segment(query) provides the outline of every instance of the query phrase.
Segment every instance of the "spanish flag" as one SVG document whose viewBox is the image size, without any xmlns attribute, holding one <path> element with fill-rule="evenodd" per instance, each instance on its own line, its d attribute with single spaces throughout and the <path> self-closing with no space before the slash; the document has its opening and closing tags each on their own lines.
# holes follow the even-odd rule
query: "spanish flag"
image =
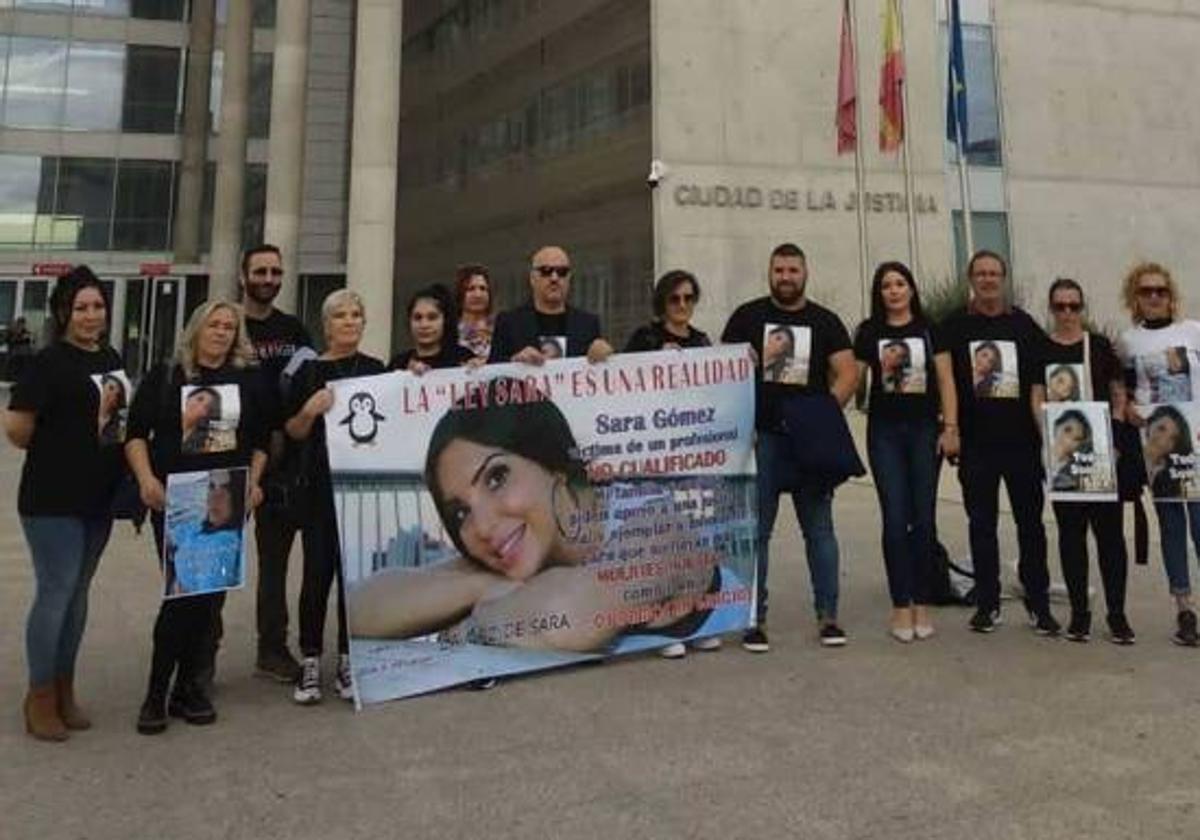
<svg viewBox="0 0 1200 840">
<path fill-rule="evenodd" d="M 883 35 L 883 60 L 881 72 L 879 100 L 881 109 L 880 124 L 880 151 L 887 153 L 897 151 L 904 139 L 904 112 L 902 87 L 905 75 L 899 15 L 896 6 L 897 0 L 885 0 Z"/>
</svg>

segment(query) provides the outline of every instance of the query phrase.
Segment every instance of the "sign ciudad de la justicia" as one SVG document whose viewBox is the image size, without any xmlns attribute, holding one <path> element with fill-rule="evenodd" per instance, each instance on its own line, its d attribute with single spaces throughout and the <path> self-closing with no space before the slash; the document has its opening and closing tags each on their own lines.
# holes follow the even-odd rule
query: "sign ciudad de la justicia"
<svg viewBox="0 0 1200 840">
<path fill-rule="evenodd" d="M 852 190 L 839 194 L 833 190 L 769 188 L 752 185 L 711 184 L 707 185 L 683 183 L 673 189 L 673 199 L 676 206 L 821 212 L 836 211 L 857 211 L 858 194 Z M 903 192 L 890 191 L 878 192 L 866 191 L 863 195 L 865 211 L 875 213 L 906 213 L 906 198 Z M 917 194 L 913 199 L 917 214 L 938 213 L 936 198 L 931 194 Z"/>
</svg>

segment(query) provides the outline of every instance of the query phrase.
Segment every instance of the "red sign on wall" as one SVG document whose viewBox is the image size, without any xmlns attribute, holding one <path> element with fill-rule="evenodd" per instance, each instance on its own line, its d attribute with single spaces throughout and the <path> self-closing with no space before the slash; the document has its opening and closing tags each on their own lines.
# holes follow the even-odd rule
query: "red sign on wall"
<svg viewBox="0 0 1200 840">
<path fill-rule="evenodd" d="M 156 277 L 166 275 L 170 273 L 171 265 L 169 262 L 147 262 L 140 264 L 139 272 L 142 276 L 149 277 Z"/>
<path fill-rule="evenodd" d="M 73 267 L 71 263 L 61 262 L 44 262 L 32 264 L 31 273 L 35 276 L 47 276 L 58 277 L 71 271 Z"/>
</svg>

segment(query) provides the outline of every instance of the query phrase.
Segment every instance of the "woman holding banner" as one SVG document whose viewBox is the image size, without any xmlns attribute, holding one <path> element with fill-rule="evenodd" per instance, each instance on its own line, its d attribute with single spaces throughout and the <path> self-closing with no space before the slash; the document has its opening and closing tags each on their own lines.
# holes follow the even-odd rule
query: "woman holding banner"
<svg viewBox="0 0 1200 840">
<path fill-rule="evenodd" d="M 899 642 L 930 638 L 934 633 L 930 610 L 933 576 L 933 533 L 938 452 L 950 458 L 958 454 L 957 401 L 949 353 L 941 343 L 939 334 L 923 315 L 919 294 L 911 271 L 901 262 L 885 262 L 876 269 L 871 287 L 871 316 L 857 328 L 854 351 L 862 369 L 871 371 L 868 434 L 868 452 L 883 519 L 883 551 L 892 606 L 890 633 Z"/>
<path fill-rule="evenodd" d="M 711 342 L 707 334 L 695 328 L 691 322 L 701 295 L 698 279 L 692 273 L 682 270 L 671 270 L 662 275 L 655 285 L 652 298 L 654 317 L 651 322 L 636 329 L 627 343 L 624 352 L 640 352 L 710 346 Z"/>
<path fill-rule="evenodd" d="M 327 384 L 337 380 L 383 373 L 386 369 L 381 360 L 359 352 L 367 318 L 361 297 L 350 289 L 340 289 L 330 294 L 321 305 L 326 350 L 318 358 L 305 363 L 294 379 L 285 431 L 294 440 L 303 442 L 303 456 L 309 476 L 309 505 L 302 533 L 304 568 L 300 602 L 299 631 L 302 656 L 301 674 L 293 692 L 293 700 L 300 705 L 314 705 L 322 700 L 320 662 L 330 590 L 337 581 L 338 663 L 335 686 L 340 698 L 353 699 L 337 522 L 326 445 L 325 416 L 333 406 L 333 393 Z M 370 419 L 375 413 L 374 404 L 360 406 L 363 418 Z M 350 423 L 356 407 L 352 403 L 349 414 L 337 422 Z"/>
<path fill-rule="evenodd" d="M 419 375 L 429 370 L 450 368 L 469 364 L 480 365 L 486 361 L 486 354 L 479 356 L 447 334 L 448 326 L 454 323 L 454 306 L 449 291 L 438 283 L 415 292 L 409 300 L 407 310 L 409 332 L 414 346 L 393 357 L 389 365 L 390 370 L 405 370 Z"/>
<path fill-rule="evenodd" d="M 202 304 L 191 316 L 181 336 L 175 360 L 152 369 L 139 388 L 131 407 L 125 454 L 139 486 L 141 499 L 148 507 L 161 563 L 165 563 L 165 485 L 170 474 L 249 467 L 245 502 L 251 511 L 261 502 L 260 478 L 267 461 L 268 427 L 260 408 L 264 403 L 240 305 L 218 300 Z M 205 684 L 213 671 L 225 596 L 223 591 L 163 600 L 154 628 L 152 659 L 147 693 L 138 716 L 137 731 L 149 735 L 165 731 L 169 714 L 197 725 L 213 723 L 217 717 Z M 219 446 L 190 447 L 185 444 L 184 419 L 188 398 L 194 391 L 219 393 L 224 406 L 221 418 L 229 423 L 234 435 Z"/>
<path fill-rule="evenodd" d="M 106 380 L 123 376 L 121 359 L 105 340 L 108 310 L 100 281 L 84 265 L 57 279 L 49 304 L 56 341 L 29 359 L 12 391 L 3 426 L 12 445 L 26 451 L 16 505 L 29 550 L 37 586 L 25 629 L 29 687 L 24 706 L 26 731 L 36 739 L 66 741 L 69 730 L 88 729 L 91 723 L 73 698 L 76 660 L 86 623 L 90 584 L 112 529 L 111 501 L 120 476 L 120 451 L 102 423 Z"/>
<path fill-rule="evenodd" d="M 695 534 L 705 530 L 675 504 L 678 493 L 697 487 L 703 478 L 598 485 L 591 483 L 570 427 L 559 408 L 534 389 L 511 379 L 492 379 L 479 399 L 482 408 L 456 407 L 441 417 L 429 442 L 424 476 L 441 520 L 458 554 L 454 559 L 428 567 L 390 569 L 372 576 L 349 593 L 350 615 L 355 635 L 405 639 L 440 631 L 450 640 L 564 651 L 595 652 L 661 648 L 665 643 L 740 629 L 745 623 L 749 604 L 730 595 L 748 590 L 719 560 L 718 542 L 706 554 L 671 546 L 687 524 Z M 647 528 L 641 516 L 653 509 L 658 526 L 679 522 L 681 527 Z M 725 605 L 741 605 L 740 624 L 732 622 L 737 609 Z M 635 554 L 642 562 L 624 559 Z"/>
<path fill-rule="evenodd" d="M 1125 277 L 1123 298 L 1134 325 L 1121 336 L 1121 356 L 1129 383 L 1134 386 L 1134 397 L 1126 413 L 1129 422 L 1144 427 L 1155 410 L 1154 403 L 1169 402 L 1193 403 L 1200 398 L 1200 384 L 1192 378 L 1200 368 L 1200 322 L 1183 319 L 1179 289 L 1169 270 L 1155 262 L 1137 264 Z M 1158 518 L 1164 565 L 1177 610 L 1174 642 L 1192 648 L 1200 643 L 1188 567 L 1188 529 L 1200 553 L 1200 502 L 1188 502 L 1155 492 L 1155 507 Z M 1189 376 L 1186 382 L 1180 379 L 1181 357 L 1186 357 Z M 1145 439 L 1146 449 L 1153 450 L 1157 445 L 1153 434 Z M 1166 434 L 1165 423 L 1158 428 L 1151 427 L 1149 431 Z M 1159 489 L 1165 491 L 1172 489 L 1159 481 Z M 1148 458 L 1147 469 L 1156 467 Z"/>
<path fill-rule="evenodd" d="M 1089 528 L 1095 536 L 1104 590 L 1110 641 L 1121 646 L 1133 644 L 1136 637 L 1124 613 L 1128 562 L 1123 530 L 1123 514 L 1119 501 L 1055 501 L 1051 502 L 1057 524 L 1059 554 L 1071 606 L 1071 616 L 1065 635 L 1070 641 L 1085 642 L 1090 638 L 1092 617 L 1089 610 L 1087 537 Z M 1111 342 L 1101 334 L 1087 331 L 1084 326 L 1085 299 L 1081 285 L 1071 278 L 1058 278 L 1051 285 L 1047 299 L 1053 325 L 1044 355 L 1044 371 L 1047 400 L 1061 402 L 1064 398 L 1109 403 L 1114 419 L 1124 416 L 1125 391 L 1120 366 Z M 1051 435 L 1051 491 L 1078 491 L 1082 483 L 1072 471 L 1076 452 L 1090 452 L 1093 435 L 1109 430 L 1093 430 L 1083 410 L 1067 410 L 1058 417 Z M 1072 388 L 1053 387 L 1066 379 L 1062 371 L 1069 371 Z M 1082 381 L 1075 373 L 1082 368 Z M 1133 451 L 1124 457 L 1137 457 Z"/>
</svg>

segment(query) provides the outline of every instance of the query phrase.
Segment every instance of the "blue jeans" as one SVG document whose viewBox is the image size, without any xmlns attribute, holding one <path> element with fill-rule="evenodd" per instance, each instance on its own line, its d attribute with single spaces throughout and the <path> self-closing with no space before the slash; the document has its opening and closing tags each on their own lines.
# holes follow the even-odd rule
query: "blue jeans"
<svg viewBox="0 0 1200 840">
<path fill-rule="evenodd" d="M 758 545 L 759 549 L 757 623 L 762 626 L 766 621 L 768 601 L 767 579 L 769 543 L 778 510 L 780 493 L 791 492 L 794 508 L 803 533 L 817 620 L 832 621 L 837 617 L 839 586 L 839 555 L 832 515 L 833 491 L 830 487 L 803 482 L 791 453 L 791 446 L 786 436 L 778 433 L 758 431 L 756 445 L 758 509 Z"/>
<path fill-rule="evenodd" d="M 1189 574 L 1187 537 L 1189 525 L 1196 551 L 1200 556 L 1200 502 L 1156 502 L 1155 506 L 1159 524 L 1163 561 L 1172 595 L 1186 595 L 1191 593 Z"/>
<path fill-rule="evenodd" d="M 882 546 L 892 604 L 898 608 L 930 603 L 933 574 L 933 526 L 935 505 L 937 426 L 932 418 L 905 420 L 880 420 L 872 418 L 868 426 L 868 456 L 880 504 L 883 523 Z"/>
<path fill-rule="evenodd" d="M 27 619 L 26 646 L 30 685 L 39 686 L 52 682 L 56 677 L 72 677 L 86 622 L 89 587 L 111 532 L 112 519 L 51 516 L 21 516 L 21 523 L 31 553 L 36 583 L 35 596 Z"/>
</svg>

